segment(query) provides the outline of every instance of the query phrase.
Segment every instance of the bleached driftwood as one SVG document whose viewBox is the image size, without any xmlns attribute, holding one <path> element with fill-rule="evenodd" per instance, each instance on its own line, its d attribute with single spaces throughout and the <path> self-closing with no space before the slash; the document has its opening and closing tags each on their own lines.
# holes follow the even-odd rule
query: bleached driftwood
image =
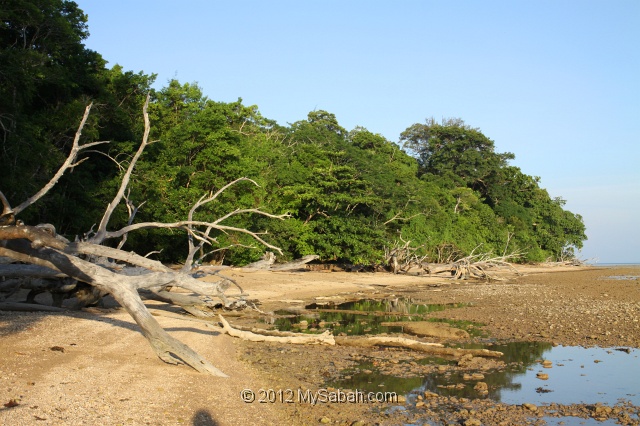
<svg viewBox="0 0 640 426">
<path fill-rule="evenodd" d="M 501 271 L 506 271 L 515 275 L 520 275 L 519 271 L 508 261 L 522 256 L 522 253 L 513 253 L 508 255 L 498 256 L 494 256 L 490 253 L 486 253 L 474 254 L 475 248 L 470 255 L 446 264 L 430 264 L 426 263 L 422 265 L 429 273 L 429 275 L 443 276 L 453 279 L 463 279 L 500 280 L 503 278 L 492 272 Z"/>
<path fill-rule="evenodd" d="M 335 345 L 335 340 L 333 335 L 328 331 L 321 334 L 296 334 L 278 335 L 276 336 L 272 335 L 258 334 L 254 332 L 241 330 L 231 327 L 227 321 L 219 314 L 219 319 L 222 324 L 222 330 L 230 336 L 240 338 L 244 340 L 255 342 L 263 342 L 261 341 L 294 344 L 310 344 Z"/>
<path fill-rule="evenodd" d="M 202 197 L 190 210 L 187 220 L 170 223 L 154 222 L 133 223 L 133 217 L 137 209 L 128 198 L 128 186 L 136 163 L 149 143 L 150 122 L 147 110 L 149 102 L 148 96 L 143 108 L 144 132 L 141 144 L 122 176 L 120 186 L 112 201 L 108 204 L 96 231 L 88 233 L 83 241 L 70 242 L 55 235 L 55 229 L 50 226 L 36 227 L 23 225 L 16 219 L 16 215 L 45 195 L 66 171 L 82 163 L 86 159 L 77 159 L 79 153 L 84 149 L 104 142 L 94 142 L 80 145 L 82 130 L 91 109 L 91 104 L 86 109 L 77 131 L 71 151 L 65 162 L 47 185 L 16 208 L 12 208 L 4 194 L 0 190 L 0 200 L 3 208 L 0 217 L 0 257 L 28 265 L 0 264 L 0 276 L 12 276 L 19 268 L 26 269 L 35 277 L 63 277 L 87 284 L 102 294 L 110 293 L 121 306 L 133 317 L 159 358 L 168 363 L 185 363 L 199 371 L 222 377 L 227 376 L 190 348 L 168 334 L 158 323 L 141 300 L 139 290 L 147 290 L 157 297 L 175 304 L 197 305 L 206 308 L 214 303 L 211 298 L 219 298 L 224 306 L 235 306 L 237 301 L 231 301 L 224 291 L 231 285 L 238 285 L 233 280 L 219 275 L 217 282 L 203 282 L 191 275 L 190 265 L 177 272 L 160 263 L 137 254 L 103 245 L 106 241 L 120 238 L 124 240 L 129 232 L 144 229 L 171 229 L 183 231 L 189 236 L 189 255 L 192 260 L 194 248 L 215 245 L 218 241 L 210 234 L 215 229 L 225 233 L 234 232 L 247 234 L 267 247 L 279 251 L 277 247 L 271 245 L 254 232 L 223 224 L 224 220 L 240 214 L 250 213 L 283 220 L 289 214 L 275 215 L 256 209 L 237 209 L 211 221 L 194 220 L 193 215 L 197 208 L 207 203 L 215 201 L 217 196 L 230 186 L 244 181 L 255 182 L 247 178 L 237 179 L 219 190 Z M 112 214 L 123 199 L 127 202 L 130 216 L 127 226 L 116 230 L 108 230 Z M 183 296 L 167 291 L 172 287 L 182 287 L 198 296 Z M 240 287 L 240 297 L 245 296 Z"/>
</svg>

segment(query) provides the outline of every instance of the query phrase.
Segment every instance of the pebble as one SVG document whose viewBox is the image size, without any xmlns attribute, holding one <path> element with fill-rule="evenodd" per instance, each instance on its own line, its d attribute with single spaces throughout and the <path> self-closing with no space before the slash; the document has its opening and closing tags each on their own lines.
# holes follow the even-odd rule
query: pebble
<svg viewBox="0 0 640 426">
<path fill-rule="evenodd" d="M 548 380 L 549 376 L 548 374 L 544 373 L 537 373 L 536 376 L 538 379 L 543 380 Z"/>
<path fill-rule="evenodd" d="M 528 403 L 524 403 L 523 406 L 526 409 L 530 411 L 537 411 L 538 409 L 538 407 L 534 404 Z"/>
<path fill-rule="evenodd" d="M 487 383 L 483 382 L 479 382 L 474 386 L 474 390 L 475 390 L 480 393 L 488 393 L 488 387 Z"/>
</svg>

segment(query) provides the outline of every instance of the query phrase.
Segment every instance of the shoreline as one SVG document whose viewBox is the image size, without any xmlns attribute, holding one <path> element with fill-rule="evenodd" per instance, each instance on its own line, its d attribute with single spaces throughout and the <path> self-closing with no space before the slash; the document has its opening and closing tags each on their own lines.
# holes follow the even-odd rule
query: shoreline
<svg viewBox="0 0 640 426">
<path fill-rule="evenodd" d="M 232 377 L 223 379 L 202 375 L 185 366 L 170 366 L 159 360 L 125 311 L 72 312 L 66 314 L 0 312 L 0 402 L 16 401 L 16 407 L 0 406 L 0 423 L 16 425 L 117 424 L 137 425 L 152 424 L 173 425 L 318 424 L 324 417 L 337 424 L 399 424 L 400 418 L 383 414 L 385 405 L 353 404 L 336 408 L 330 404 L 300 404 L 244 403 L 239 396 L 243 389 L 317 389 L 327 387 L 327 382 L 363 357 L 387 364 L 415 355 L 403 350 L 363 349 L 334 346 L 310 346 L 244 342 L 213 331 L 203 324 L 179 318 L 157 317 L 163 327 L 211 361 Z M 249 272 L 234 270 L 228 271 L 252 297 L 262 301 L 261 311 L 304 306 L 307 302 L 405 296 L 431 303 L 469 302 L 469 306 L 432 313 L 432 318 L 450 318 L 484 323 L 483 329 L 494 339 L 540 341 L 563 345 L 640 347 L 640 288 L 638 280 L 606 279 L 613 275 L 640 275 L 637 267 L 523 267 L 525 275 L 495 282 L 463 282 L 430 277 L 415 277 L 378 273 L 310 272 Z M 541 407 L 534 413 L 520 407 L 484 401 L 467 401 L 486 424 L 494 424 L 490 413 L 498 409 L 516 424 L 529 416 L 537 416 L 547 409 Z M 230 314 L 226 318 L 233 324 L 248 322 L 264 326 L 256 312 L 244 319 Z M 437 406 L 452 405 L 451 400 L 438 397 L 428 407 L 433 416 L 447 416 L 437 413 Z M 558 410 L 566 413 L 590 412 L 584 405 Z M 421 374 L 436 366 L 412 366 L 410 372 Z M 147 302 L 156 309 L 163 309 L 163 303 Z M 64 352 L 51 350 L 55 346 L 64 348 Z"/>
</svg>

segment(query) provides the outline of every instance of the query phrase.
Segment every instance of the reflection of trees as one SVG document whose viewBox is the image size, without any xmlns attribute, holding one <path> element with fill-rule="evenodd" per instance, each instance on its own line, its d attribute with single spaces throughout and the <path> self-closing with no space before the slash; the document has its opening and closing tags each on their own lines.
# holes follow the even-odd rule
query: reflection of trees
<svg viewBox="0 0 640 426">
<path fill-rule="evenodd" d="M 504 352 L 503 360 L 508 364 L 507 370 L 488 372 L 483 371 L 485 378 L 481 380 L 489 385 L 489 395 L 482 395 L 474 390 L 475 380 L 465 381 L 462 376 L 467 372 L 458 371 L 439 374 L 430 374 L 425 377 L 402 378 L 380 374 L 371 362 L 360 364 L 356 373 L 352 374 L 350 378 L 328 384 L 344 389 L 359 389 L 367 391 L 377 391 L 381 390 L 401 394 L 406 394 L 414 390 L 435 392 L 443 396 L 451 396 L 469 398 L 488 398 L 499 401 L 501 397 L 501 390 L 517 390 L 521 388 L 521 383 L 514 383 L 515 378 L 526 373 L 527 368 L 541 358 L 544 352 L 551 349 L 552 344 L 541 342 L 514 342 L 503 345 L 495 345 L 490 349 Z M 466 385 L 463 389 L 440 387 L 459 384 L 460 382 Z M 463 345 L 469 349 L 477 349 L 485 347 L 486 345 Z M 449 361 L 442 359 L 438 362 L 432 359 L 434 363 L 445 364 Z M 363 369 L 370 370 L 370 373 L 363 373 Z"/>
<path fill-rule="evenodd" d="M 342 389 L 360 390 L 366 392 L 395 392 L 399 395 L 404 395 L 421 386 L 423 381 L 423 377 L 403 378 L 380 374 L 376 371 L 372 363 L 364 363 L 359 366 L 360 369 L 369 369 L 374 371 L 371 373 L 357 372 L 348 379 L 343 379 L 332 383 L 328 383 L 328 386 L 333 386 Z"/>
<path fill-rule="evenodd" d="M 446 304 L 437 304 L 417 303 L 413 298 L 393 298 L 395 299 L 373 300 L 370 299 L 344 303 L 337 306 L 338 309 L 373 312 L 396 312 L 404 314 L 427 314 L 433 312 L 441 311 L 450 308 L 462 307 L 466 305 L 462 303 Z"/>
<path fill-rule="evenodd" d="M 276 320 L 274 324 L 279 331 L 287 331 L 298 330 L 304 332 L 320 333 L 326 329 L 330 329 L 335 336 L 342 332 L 348 335 L 357 335 L 374 334 L 398 332 L 402 331 L 401 327 L 382 326 L 381 323 L 388 322 L 408 321 L 411 317 L 406 317 L 395 315 L 366 315 L 346 314 L 331 312 L 322 312 L 322 313 L 311 315 L 299 315 L 289 318 L 280 318 Z M 293 326 L 304 320 L 308 321 L 308 325 L 306 330 L 299 330 L 300 328 Z M 320 322 L 324 322 L 324 328 L 320 328 Z M 309 331 L 310 328 L 315 328 L 315 331 Z"/>
<path fill-rule="evenodd" d="M 423 318 L 415 315 L 421 315 L 444 310 L 449 308 L 466 306 L 462 304 L 416 304 L 413 299 L 395 298 L 396 299 L 375 300 L 367 299 L 331 306 L 331 309 L 337 309 L 346 311 L 371 312 L 371 315 L 334 312 L 320 312 L 312 314 L 298 315 L 277 319 L 274 324 L 278 330 L 285 331 L 299 330 L 294 325 L 305 319 L 308 323 L 308 327 L 299 331 L 310 333 L 321 332 L 329 328 L 335 335 L 342 333 L 349 335 L 358 335 L 402 332 L 401 326 L 394 327 L 380 325 L 383 323 L 405 321 L 423 320 Z M 326 308 L 326 305 L 311 304 L 305 307 L 308 309 Z M 468 324 L 461 324 L 460 328 L 468 329 Z M 396 315 L 381 315 L 380 313 L 398 314 Z M 321 322 L 325 323 L 323 328 L 319 327 Z M 410 314 L 414 316 L 402 316 Z"/>
<path fill-rule="evenodd" d="M 551 343 L 539 342 L 514 342 L 502 345 L 495 345 L 490 348 L 504 353 L 503 360 L 507 365 L 507 370 L 488 372 L 483 372 L 485 377 L 482 381 L 488 384 L 489 390 L 489 395 L 481 395 L 472 388 L 476 381 L 463 381 L 463 372 L 456 372 L 449 374 L 432 374 L 428 376 L 420 389 L 432 391 L 444 396 L 452 396 L 470 398 L 489 398 L 495 400 L 501 400 L 501 390 L 517 390 L 521 388 L 521 383 L 514 383 L 515 378 L 526 373 L 528 367 L 535 363 L 544 353 L 552 348 Z M 465 387 L 461 389 L 451 388 L 442 388 L 438 387 L 458 384 L 465 383 Z M 485 347 L 484 345 L 470 344 L 462 347 L 469 349 L 477 349 Z"/>
</svg>

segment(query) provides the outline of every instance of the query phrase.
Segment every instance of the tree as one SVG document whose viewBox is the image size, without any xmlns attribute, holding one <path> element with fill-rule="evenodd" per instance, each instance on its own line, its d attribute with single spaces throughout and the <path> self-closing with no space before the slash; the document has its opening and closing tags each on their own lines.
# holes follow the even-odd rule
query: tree
<svg viewBox="0 0 640 426">
<path fill-rule="evenodd" d="M 10 191 L 8 195 L 17 198 L 23 198 L 38 188 L 47 178 L 64 157 L 60 152 L 72 139 L 75 126 L 69 117 L 76 117 L 81 114 L 83 101 L 82 96 L 95 96 L 100 89 L 99 76 L 104 67 L 104 61 L 99 54 L 84 47 L 82 41 L 88 36 L 87 17 L 74 2 L 62 0 L 4 0 L 0 9 L 0 135 L 3 142 L 3 154 L 0 158 L 0 168 L 6 171 L 0 178 L 0 183 Z M 35 179 L 23 179 L 26 174 Z"/>
<path fill-rule="evenodd" d="M 126 194 L 135 165 L 149 143 L 150 126 L 147 112 L 149 97 L 143 110 L 145 130 L 142 142 L 121 177 L 121 183 L 113 200 L 109 203 L 95 232 L 90 232 L 84 240 L 72 242 L 56 234 L 52 226 L 26 226 L 16 220 L 16 216 L 33 203 L 44 197 L 66 171 L 74 168 L 84 161 L 77 157 L 85 150 L 103 142 L 80 143 L 81 134 L 92 106 L 87 107 L 74 139 L 70 155 L 47 185 L 27 200 L 13 208 L 4 194 L 0 191 L 0 200 L 3 206 L 0 222 L 0 255 L 28 265 L 4 264 L 0 270 L 0 275 L 7 277 L 26 276 L 57 278 L 61 277 L 90 285 L 102 294 L 110 293 L 133 317 L 159 357 L 167 363 L 185 363 L 199 371 L 221 376 L 225 375 L 191 349 L 166 333 L 149 312 L 141 300 L 139 291 L 149 290 L 156 298 L 185 306 L 199 305 L 206 310 L 211 304 L 209 297 L 219 297 L 227 308 L 232 305 L 224 290 L 234 282 L 222 276 L 216 283 L 205 283 L 192 277 L 194 255 L 200 249 L 217 243 L 211 232 L 217 230 L 227 233 L 245 233 L 273 250 L 280 250 L 251 231 L 226 224 L 228 218 L 244 214 L 255 214 L 283 219 L 287 215 L 272 215 L 257 209 L 236 209 L 214 220 L 206 221 L 196 220 L 192 217 L 197 209 L 215 200 L 230 186 L 250 179 L 240 178 L 214 192 L 203 195 L 191 208 L 186 220 L 171 223 L 157 222 L 130 223 L 120 229 L 110 230 L 111 217 L 122 201 L 133 207 Z M 103 245 L 107 240 L 125 239 L 130 233 L 140 229 L 171 229 L 186 232 L 189 238 L 187 262 L 179 273 L 160 263 L 134 253 Z M 171 294 L 168 290 L 172 285 L 190 290 L 204 298 Z M 135 212 L 133 208 L 130 215 L 132 220 Z M 243 302 L 241 291 L 239 301 Z"/>
<path fill-rule="evenodd" d="M 401 139 L 404 143 L 404 147 L 416 153 L 423 173 L 429 173 L 437 175 L 445 175 L 449 172 L 460 178 L 468 187 L 484 194 L 489 184 L 487 180 L 501 168 L 507 166 L 507 161 L 515 157 L 510 153 L 496 153 L 493 141 L 484 136 L 478 129 L 472 128 L 459 119 L 452 119 L 444 120 L 439 125 L 432 117 L 424 124 L 414 124 L 401 134 Z"/>
</svg>

